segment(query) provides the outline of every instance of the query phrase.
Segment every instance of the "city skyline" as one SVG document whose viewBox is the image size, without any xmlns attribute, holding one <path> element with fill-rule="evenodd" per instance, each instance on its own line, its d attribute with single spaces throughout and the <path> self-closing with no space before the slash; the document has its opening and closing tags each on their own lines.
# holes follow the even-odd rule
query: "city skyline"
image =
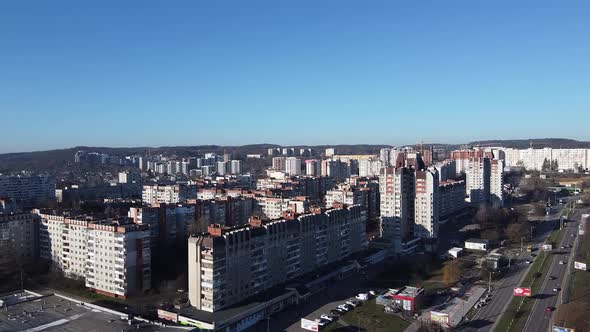
<svg viewBox="0 0 590 332">
<path fill-rule="evenodd" d="M 460 1 L 452 4 L 410 4 L 379 2 L 367 7 L 349 2 L 297 3 L 297 7 L 258 1 L 230 8 L 191 3 L 177 4 L 174 8 L 143 1 L 142 7 L 106 1 L 94 7 L 69 0 L 31 6 L 21 3 L 3 4 L 0 13 L 0 29 L 6 32 L 0 56 L 0 105 L 5 123 L 0 153 L 49 150 L 78 146 L 132 146 L 235 145 L 269 143 L 289 145 L 373 144 L 462 143 L 482 139 L 506 139 L 536 137 L 568 137 L 580 140 L 590 140 L 584 125 L 590 120 L 588 87 L 590 47 L 586 41 L 590 28 L 586 23 L 590 8 L 585 2 L 571 2 L 559 8 L 534 2 L 479 4 Z M 567 126 L 552 125 L 562 119 L 572 119 Z"/>
</svg>

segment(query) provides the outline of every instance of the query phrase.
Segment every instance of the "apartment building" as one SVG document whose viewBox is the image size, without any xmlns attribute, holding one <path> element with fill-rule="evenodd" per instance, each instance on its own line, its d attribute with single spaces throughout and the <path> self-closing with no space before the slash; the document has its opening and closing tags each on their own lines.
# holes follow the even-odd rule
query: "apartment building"
<svg viewBox="0 0 590 332">
<path fill-rule="evenodd" d="M 479 148 L 477 149 L 470 149 L 456 150 L 451 152 L 451 159 L 455 160 L 456 172 L 457 174 L 461 173 L 465 173 L 469 167 L 470 159 L 475 158 L 484 158 L 484 150 Z"/>
<path fill-rule="evenodd" d="M 440 201 L 439 207 L 440 207 L 439 213 L 439 217 L 441 220 L 446 219 L 450 216 L 459 212 L 466 207 L 466 203 L 465 199 L 466 195 L 466 186 L 465 181 L 461 180 L 460 181 L 452 180 L 447 180 L 445 181 L 441 181 L 439 189 Z"/>
<path fill-rule="evenodd" d="M 415 208 L 415 173 L 413 169 L 406 167 L 397 168 L 391 167 L 382 168 L 379 178 L 380 204 L 380 234 L 382 238 L 393 242 L 395 250 L 399 252 L 402 242 L 412 237 L 413 233 Z"/>
<path fill-rule="evenodd" d="M 414 205 L 415 209 L 414 222 L 414 236 L 423 239 L 434 239 L 438 238 L 440 205 L 439 184 L 439 176 L 438 171 L 433 166 L 425 170 L 416 170 L 415 175 L 416 180 L 415 187 L 415 201 Z"/>
<path fill-rule="evenodd" d="M 305 174 L 309 176 L 319 176 L 321 173 L 321 163 L 319 160 L 310 159 L 306 160 L 305 159 L 306 172 Z"/>
<path fill-rule="evenodd" d="M 148 290 L 151 286 L 151 264 L 150 231 L 148 225 L 120 224 L 111 220 L 95 220 L 90 217 L 70 217 L 63 215 L 45 213 L 38 210 L 33 211 L 42 220 L 39 229 L 39 239 L 40 257 L 53 262 L 55 267 L 59 268 L 68 278 L 84 279 L 87 287 L 99 293 L 111 296 L 124 298 L 131 294 Z"/>
<path fill-rule="evenodd" d="M 233 174 L 240 174 L 241 172 L 241 161 L 239 160 L 231 160 L 230 163 L 230 173 Z"/>
<path fill-rule="evenodd" d="M 439 181 L 441 182 L 455 179 L 457 176 L 456 160 L 452 159 L 448 159 L 441 162 L 436 163 L 435 167 L 438 169 L 439 173 Z"/>
<path fill-rule="evenodd" d="M 381 160 L 363 159 L 358 161 L 359 164 L 358 169 L 359 169 L 358 174 L 361 177 L 375 177 L 379 176 L 381 168 L 385 167 L 387 165 Z"/>
<path fill-rule="evenodd" d="M 282 220 L 264 221 L 253 217 L 249 225 L 240 227 L 227 228 L 220 226 L 210 226 L 208 232 L 189 239 L 189 299 L 192 306 L 207 312 L 215 312 L 242 301 L 254 295 L 326 265 L 344 259 L 352 254 L 367 249 L 367 242 L 365 232 L 366 216 L 360 206 L 340 206 L 331 210 L 313 209 L 311 214 L 299 215 L 287 212 Z"/>
<path fill-rule="evenodd" d="M 182 203 L 189 199 L 197 198 L 197 186 L 192 185 L 178 184 L 162 185 L 154 184 L 152 185 L 144 185 L 142 192 L 142 200 L 144 204 L 150 205 L 154 205 L 163 203 L 168 204 Z"/>
<path fill-rule="evenodd" d="M 533 170 L 542 170 L 543 164 L 545 160 L 550 161 L 557 161 L 558 166 L 558 170 L 573 170 L 579 168 L 586 169 L 590 169 L 590 149 L 561 149 L 545 148 L 537 149 L 531 148 L 527 149 L 497 148 L 505 153 L 505 166 L 513 167 L 522 164 L 525 168 Z"/>
<path fill-rule="evenodd" d="M 339 159 L 331 160 L 333 159 L 322 160 L 321 167 L 321 175 L 323 176 L 330 177 L 334 178 L 336 182 L 342 182 L 351 175 L 351 168 L 350 163 Z"/>
<path fill-rule="evenodd" d="M 134 293 L 141 293 L 151 288 L 151 264 L 150 231 L 147 225 L 128 224 L 124 225 L 96 223 L 89 223 L 87 230 L 87 256 L 85 268 L 85 286 L 97 292 L 106 296 L 125 298 Z"/>
<path fill-rule="evenodd" d="M 262 216 L 267 219 L 277 219 L 282 217 L 284 211 L 290 211 L 301 214 L 309 212 L 310 202 L 305 197 L 295 198 L 287 198 L 263 196 L 254 196 L 254 211 L 261 212 Z"/>
<path fill-rule="evenodd" d="M 16 274 L 20 265 L 33 262 L 39 255 L 39 218 L 34 213 L 0 213 L 0 280 L 5 277 L 10 277 Z"/>
<path fill-rule="evenodd" d="M 466 176 L 466 201 L 474 205 L 490 202 L 490 191 L 491 169 L 491 162 L 489 158 L 485 157 L 476 157 L 474 158 L 469 158 L 467 169 L 465 170 Z"/>
<path fill-rule="evenodd" d="M 51 201 L 55 201 L 56 180 L 53 176 L 41 175 L 34 176 L 16 175 L 0 175 L 0 197 L 7 197 L 19 204 L 23 205 L 32 205 L 36 203 Z"/>
<path fill-rule="evenodd" d="M 272 169 L 277 171 L 281 171 L 284 172 L 286 168 L 286 157 L 273 157 L 272 160 Z"/>
<path fill-rule="evenodd" d="M 504 203 L 503 188 L 503 177 L 504 163 L 502 160 L 494 159 L 490 161 L 490 202 L 492 206 L 498 207 L 502 207 Z"/>
<path fill-rule="evenodd" d="M 285 161 L 285 173 L 289 175 L 300 175 L 302 171 L 301 159 L 299 159 L 295 157 L 288 157 Z"/>
</svg>

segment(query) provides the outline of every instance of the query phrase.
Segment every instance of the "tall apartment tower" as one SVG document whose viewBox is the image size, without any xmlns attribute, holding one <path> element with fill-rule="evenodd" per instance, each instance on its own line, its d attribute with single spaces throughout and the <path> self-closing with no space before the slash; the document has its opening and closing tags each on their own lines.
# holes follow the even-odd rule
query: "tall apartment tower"
<svg viewBox="0 0 590 332">
<path fill-rule="evenodd" d="M 321 164 L 319 160 L 311 159 L 307 159 L 309 160 L 305 160 L 306 170 L 306 175 L 311 176 L 319 176 L 321 173 Z"/>
<path fill-rule="evenodd" d="M 491 168 L 491 163 L 489 158 L 485 157 L 475 157 L 469 159 L 465 172 L 466 174 L 466 201 L 474 205 L 490 202 L 490 190 Z"/>
<path fill-rule="evenodd" d="M 414 229 L 415 179 L 415 173 L 412 169 L 405 167 L 398 168 L 390 167 L 382 168 L 379 178 L 380 202 L 380 235 L 385 239 L 392 241 L 396 252 L 399 252 L 402 242 L 410 238 L 413 234 Z"/>
<path fill-rule="evenodd" d="M 301 159 L 299 159 L 295 157 L 288 157 L 285 162 L 285 173 L 289 174 L 290 175 L 300 175 L 301 173 Z"/>
<path fill-rule="evenodd" d="M 215 312 L 240 302 L 252 296 L 324 266 L 344 259 L 350 255 L 365 250 L 368 246 L 365 231 L 367 216 L 360 205 L 342 206 L 327 210 L 315 208 L 312 213 L 299 216 L 291 212 L 286 212 L 283 220 L 263 221 L 258 218 L 252 218 L 249 225 L 229 228 L 217 225 L 210 226 L 207 232 L 188 239 L 189 291 L 190 304 L 200 310 L 211 312 Z"/>
<path fill-rule="evenodd" d="M 439 175 L 436 168 L 431 167 L 426 170 L 422 170 L 416 171 L 415 215 L 414 236 L 424 239 L 435 239 L 438 237 L 439 207 L 440 202 L 439 189 Z"/>
<path fill-rule="evenodd" d="M 490 202 L 492 206 L 499 207 L 503 207 L 503 195 L 502 191 L 503 185 L 503 175 L 504 163 L 502 160 L 495 159 L 491 160 L 490 195 Z"/>
</svg>

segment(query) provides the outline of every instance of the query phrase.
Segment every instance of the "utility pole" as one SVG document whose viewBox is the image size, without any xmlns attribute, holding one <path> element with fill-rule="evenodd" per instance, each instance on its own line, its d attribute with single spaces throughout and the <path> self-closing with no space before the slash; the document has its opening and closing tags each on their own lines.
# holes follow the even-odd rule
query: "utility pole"
<svg viewBox="0 0 590 332">
<path fill-rule="evenodd" d="M 521 237 L 521 253 L 523 250 L 523 241 L 524 237 Z"/>
<path fill-rule="evenodd" d="M 489 278 L 488 289 L 488 293 L 492 292 L 491 291 L 491 277 L 492 273 L 491 271 L 487 271 L 489 272 Z"/>
<path fill-rule="evenodd" d="M 271 316 L 267 317 L 267 332 L 270 332 L 270 317 Z"/>
</svg>

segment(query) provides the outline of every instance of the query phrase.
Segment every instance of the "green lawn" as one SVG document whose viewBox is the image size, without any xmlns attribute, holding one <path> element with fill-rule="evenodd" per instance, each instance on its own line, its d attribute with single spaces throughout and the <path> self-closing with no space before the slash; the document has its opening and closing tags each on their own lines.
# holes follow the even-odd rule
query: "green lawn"
<svg viewBox="0 0 590 332">
<path fill-rule="evenodd" d="M 360 306 L 340 317 L 340 320 L 349 324 L 356 331 L 360 325 L 360 331 L 383 332 L 390 332 L 404 331 L 411 323 L 402 319 L 398 315 L 386 314 L 384 311 L 384 307 L 376 304 L 375 299 L 367 301 Z M 322 331 L 337 331 L 341 329 L 344 330 L 342 325 L 337 322 L 333 322 Z"/>
<path fill-rule="evenodd" d="M 535 300 L 534 298 L 528 298 L 514 297 L 510 302 L 506 310 L 502 316 L 496 327 L 495 331 L 522 331 Z M 533 295 L 537 293 L 541 287 L 543 280 L 552 260 L 553 256 L 544 252 L 540 252 L 534 262 L 520 286 L 531 288 Z M 549 239 L 558 243 L 563 236 L 564 230 L 555 230 L 550 234 Z M 534 275 L 538 272 L 542 273 L 540 277 L 534 279 Z"/>
</svg>

